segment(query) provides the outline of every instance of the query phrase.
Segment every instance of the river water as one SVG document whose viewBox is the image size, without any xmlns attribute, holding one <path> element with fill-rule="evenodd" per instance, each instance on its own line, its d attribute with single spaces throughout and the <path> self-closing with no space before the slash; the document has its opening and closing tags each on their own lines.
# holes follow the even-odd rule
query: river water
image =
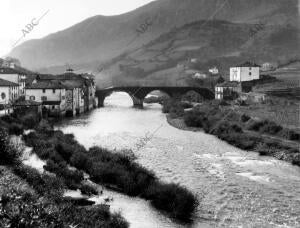
<svg viewBox="0 0 300 228">
<path fill-rule="evenodd" d="M 105 99 L 105 107 L 73 119 L 65 121 L 58 127 L 66 133 L 73 133 L 79 142 L 88 148 L 95 145 L 115 149 L 133 149 L 139 163 L 155 172 L 162 181 L 179 183 L 197 194 L 201 202 L 192 224 L 186 225 L 178 224 L 152 208 L 148 202 L 138 198 L 132 198 L 113 192 L 109 192 L 114 199 L 111 206 L 114 211 L 120 211 L 124 217 L 128 220 L 133 228 L 204 227 L 300 227 L 300 168 L 269 157 L 260 157 L 257 153 L 240 150 L 210 135 L 200 132 L 185 131 L 174 128 L 167 123 L 165 114 L 161 113 L 161 106 L 157 104 L 145 105 L 145 110 L 137 110 L 132 108 L 132 102 L 129 96 L 123 93 L 116 93 Z"/>
</svg>

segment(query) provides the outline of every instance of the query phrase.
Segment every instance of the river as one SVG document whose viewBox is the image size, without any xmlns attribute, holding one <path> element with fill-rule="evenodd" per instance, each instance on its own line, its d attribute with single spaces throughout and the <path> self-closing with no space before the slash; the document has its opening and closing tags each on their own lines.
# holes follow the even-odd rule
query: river
<svg viewBox="0 0 300 228">
<path fill-rule="evenodd" d="M 133 149 L 139 163 L 149 169 L 153 170 L 160 179 L 167 182 L 180 183 L 198 195 L 201 202 L 194 219 L 195 223 L 188 225 L 180 225 L 160 213 L 150 206 L 148 202 L 141 199 L 128 197 L 121 194 L 110 192 L 115 200 L 111 207 L 115 211 L 120 211 L 129 222 L 133 228 L 204 227 L 300 227 L 300 168 L 270 157 L 260 157 L 257 153 L 243 151 L 224 142 L 211 135 L 200 132 L 185 131 L 174 128 L 167 123 L 165 114 L 161 113 L 161 106 L 157 104 L 147 104 L 143 110 L 133 109 L 130 97 L 123 93 L 115 93 L 105 99 L 105 107 L 95 110 L 88 114 L 65 121 L 58 127 L 66 133 L 73 133 L 79 142 L 88 148 L 95 145 L 115 149 Z"/>
</svg>

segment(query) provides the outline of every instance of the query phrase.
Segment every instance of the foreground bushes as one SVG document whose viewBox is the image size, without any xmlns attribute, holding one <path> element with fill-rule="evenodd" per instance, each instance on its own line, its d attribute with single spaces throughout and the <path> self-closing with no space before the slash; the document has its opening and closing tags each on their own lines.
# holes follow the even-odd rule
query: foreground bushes
<svg viewBox="0 0 300 228">
<path fill-rule="evenodd" d="M 41 196 L 46 196 L 48 202 L 43 201 L 39 201 L 27 195 L 23 195 L 14 200 L 8 199 L 4 208 L 6 214 L 8 214 L 11 221 L 7 222 L 14 225 L 12 227 L 68 227 L 74 226 L 92 228 L 97 227 L 127 228 L 129 225 L 120 214 L 111 214 L 107 205 L 99 205 L 91 207 L 77 207 L 62 198 L 63 190 L 65 187 L 62 179 L 56 177 L 43 174 L 40 174 L 35 170 L 25 166 L 18 166 L 14 168 L 14 172 L 19 176 L 26 180 L 36 191 Z M 19 210 L 10 210 L 11 207 L 15 207 L 18 205 Z"/>
<path fill-rule="evenodd" d="M 154 207 L 165 212 L 174 218 L 184 221 L 188 221 L 197 207 L 198 203 L 196 196 L 183 187 L 174 184 L 170 185 L 159 182 L 156 176 L 151 172 L 134 162 L 133 158 L 123 153 L 114 153 L 106 149 L 97 147 L 90 148 L 88 151 L 75 140 L 73 135 L 68 134 L 64 134 L 60 131 L 49 131 L 47 132 L 37 130 L 42 127 L 38 126 L 36 131 L 24 136 L 27 145 L 33 147 L 35 153 L 42 158 L 48 160 L 45 169 L 55 173 L 60 177 L 69 188 L 79 188 L 83 192 L 92 192 L 93 190 L 86 186 L 79 185 L 83 177 L 82 172 L 78 171 L 72 171 L 66 166 L 69 164 L 89 174 L 91 179 L 95 182 L 106 186 L 131 196 L 139 196 L 150 201 Z"/>
</svg>

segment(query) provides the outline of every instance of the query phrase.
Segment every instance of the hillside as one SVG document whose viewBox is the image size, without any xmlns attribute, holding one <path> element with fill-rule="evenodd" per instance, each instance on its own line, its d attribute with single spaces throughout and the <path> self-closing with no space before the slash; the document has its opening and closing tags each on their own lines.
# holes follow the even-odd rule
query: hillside
<svg viewBox="0 0 300 228">
<path fill-rule="evenodd" d="M 247 60 L 254 60 L 258 63 L 269 62 L 280 64 L 296 58 L 300 59 L 298 51 L 299 49 L 299 31 L 296 26 L 265 25 L 257 31 L 255 25 L 251 25 L 243 23 L 232 23 L 224 21 L 214 20 L 216 21 L 197 21 L 172 30 L 168 33 L 164 34 L 140 48 L 120 56 L 103 65 L 103 71 L 98 74 L 98 84 L 101 85 L 111 82 L 111 79 L 120 82 L 140 79 L 153 81 L 162 79 L 164 83 L 170 83 L 182 78 L 188 79 L 191 74 L 198 70 L 207 72 L 210 67 L 217 66 L 221 72 L 222 75 L 226 77 L 229 73 L 229 67 Z M 187 59 L 197 59 L 197 63 L 192 63 Z M 254 34 L 250 31 L 256 31 Z"/>
<path fill-rule="evenodd" d="M 88 19 L 65 30 L 52 34 L 41 39 L 27 41 L 13 49 L 9 55 L 18 58 L 25 67 L 35 70 L 41 68 L 47 71 L 50 66 L 52 71 L 62 70 L 56 66 L 64 66 L 66 62 L 70 63 L 75 69 L 90 70 L 95 70 L 99 64 L 119 55 L 124 52 L 136 49 L 175 28 L 178 28 L 188 23 L 196 21 L 209 19 L 224 20 L 236 23 L 257 23 L 262 21 L 268 25 L 284 25 L 291 24 L 296 25 L 298 21 L 297 0 L 191 0 L 162 0 L 153 2 L 126 14 L 115 16 L 96 16 Z M 141 33 L 140 26 L 143 24 L 148 24 Z M 236 32 L 235 36 L 240 36 Z"/>
</svg>

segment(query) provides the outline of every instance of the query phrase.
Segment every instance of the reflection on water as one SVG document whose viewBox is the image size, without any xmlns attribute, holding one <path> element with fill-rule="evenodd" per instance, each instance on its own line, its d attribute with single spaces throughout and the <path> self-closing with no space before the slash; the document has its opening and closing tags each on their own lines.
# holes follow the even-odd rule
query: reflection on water
<svg viewBox="0 0 300 228">
<path fill-rule="evenodd" d="M 104 108 L 98 109 L 89 114 L 65 122 L 59 126 L 64 132 L 71 133 L 87 148 L 96 145 L 113 149 L 133 148 L 148 133 L 155 132 L 152 138 L 140 150 L 135 151 L 139 163 L 155 172 L 159 178 L 167 182 L 173 182 L 180 183 L 199 195 L 205 194 L 192 227 L 220 226 L 243 227 L 300 227 L 300 169 L 287 163 L 268 157 L 261 157 L 256 153 L 243 151 L 225 143 L 213 136 L 200 132 L 192 132 L 179 130 L 168 125 L 165 115 L 161 113 L 161 106 L 156 104 L 146 105 L 144 110 L 136 110 L 132 108 L 132 102 L 128 95 L 121 93 L 116 93 L 106 99 Z M 115 201 L 116 207 L 121 209 L 123 214 L 131 223 L 131 227 L 175 227 L 179 226 L 154 210 L 144 201 L 119 195 Z"/>
</svg>

